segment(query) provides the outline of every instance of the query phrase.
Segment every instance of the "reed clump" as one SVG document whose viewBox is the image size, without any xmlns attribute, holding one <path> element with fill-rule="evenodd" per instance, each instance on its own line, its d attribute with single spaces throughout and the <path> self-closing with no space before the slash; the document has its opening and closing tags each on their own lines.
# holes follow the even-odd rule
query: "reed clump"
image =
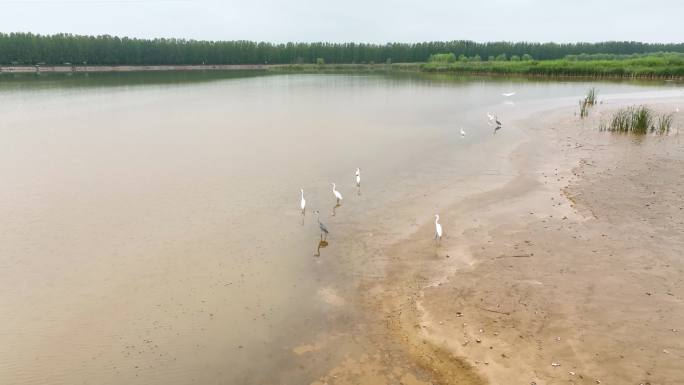
<svg viewBox="0 0 684 385">
<path fill-rule="evenodd" d="M 579 100 L 580 110 L 580 117 L 583 118 L 587 116 L 589 112 L 589 108 L 597 103 L 597 92 L 595 88 L 591 88 L 588 92 L 586 98 Z"/>
<path fill-rule="evenodd" d="M 643 135 L 648 133 L 652 133 L 660 135 L 665 135 L 669 133 L 673 122 L 673 114 L 667 114 L 659 115 L 645 106 L 633 106 L 618 110 L 611 118 L 608 124 L 603 123 L 599 126 L 599 130 L 602 131 Z"/>
</svg>

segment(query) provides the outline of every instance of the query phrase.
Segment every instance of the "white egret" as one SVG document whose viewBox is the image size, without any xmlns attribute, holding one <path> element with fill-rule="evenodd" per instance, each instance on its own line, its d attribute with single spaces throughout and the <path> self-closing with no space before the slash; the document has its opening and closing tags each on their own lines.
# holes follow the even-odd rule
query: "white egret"
<svg viewBox="0 0 684 385">
<path fill-rule="evenodd" d="M 318 210 L 317 210 L 313 213 L 315 213 L 321 234 L 321 240 L 323 240 L 327 239 L 327 234 L 328 236 L 329 232 L 327 228 L 320 220 L 320 214 Z M 325 234 L 325 239 L 324 237 Z"/>
<path fill-rule="evenodd" d="M 304 197 L 304 190 L 302 189 L 300 189 L 301 195 L 300 206 L 302 213 L 303 214 L 304 214 L 306 205 L 306 201 Z"/>
<path fill-rule="evenodd" d="M 465 137 L 466 135 L 466 133 L 462 127 L 461 126 L 460 131 L 461 137 Z"/>
<path fill-rule="evenodd" d="M 435 217 L 435 240 L 438 240 L 436 241 L 441 242 L 441 238 L 443 233 L 442 227 L 439 221 L 440 218 L 438 214 L 436 214 Z"/>
<path fill-rule="evenodd" d="M 502 93 L 501 95 L 505 97 L 508 97 L 513 96 L 517 93 L 515 92 L 510 92 L 506 93 Z"/>
<path fill-rule="evenodd" d="M 360 174 L 360 168 L 357 168 L 355 174 L 355 178 L 357 187 L 360 187 L 360 183 L 361 179 Z"/>
<path fill-rule="evenodd" d="M 332 191 L 334 195 L 337 200 L 338 205 L 340 201 L 341 200 L 343 199 L 342 194 L 338 191 L 336 189 L 336 185 L 333 181 L 332 186 Z"/>
<path fill-rule="evenodd" d="M 488 114 L 486 114 L 489 120 L 490 121 L 491 121 L 495 120 L 495 116 L 492 114 L 488 112 L 486 113 Z"/>
</svg>

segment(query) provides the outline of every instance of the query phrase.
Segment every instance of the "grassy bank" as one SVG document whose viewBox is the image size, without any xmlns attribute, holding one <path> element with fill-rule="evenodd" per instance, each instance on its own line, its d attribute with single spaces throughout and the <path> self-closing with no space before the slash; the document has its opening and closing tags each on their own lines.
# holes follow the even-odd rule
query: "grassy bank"
<svg viewBox="0 0 684 385">
<path fill-rule="evenodd" d="M 450 72 L 464 74 L 485 74 L 508 75 L 543 76 L 557 77 L 570 76 L 595 77 L 627 77 L 650 78 L 684 78 L 684 56 L 679 54 L 668 54 L 670 55 L 650 56 L 620 60 L 575 60 L 565 59 L 538 61 L 534 60 L 528 61 L 458 61 L 450 63 L 440 62 L 432 62 L 423 64 L 420 70 L 428 72 Z"/>
<path fill-rule="evenodd" d="M 261 71 L 314 73 L 321 72 L 373 72 L 382 71 L 454 74 L 460 75 L 564 77 L 611 78 L 635 78 L 684 79 L 684 54 L 665 54 L 654 56 L 646 56 L 635 58 L 607 60 L 575 60 L 571 59 L 549 60 L 465 60 L 449 62 L 361 64 L 282 64 L 260 65 L 184 65 L 162 66 L 6 66 L 0 66 L 0 73 L 29 73 L 42 72 L 46 73 L 99 72 L 198 71 L 257 70 Z"/>
</svg>

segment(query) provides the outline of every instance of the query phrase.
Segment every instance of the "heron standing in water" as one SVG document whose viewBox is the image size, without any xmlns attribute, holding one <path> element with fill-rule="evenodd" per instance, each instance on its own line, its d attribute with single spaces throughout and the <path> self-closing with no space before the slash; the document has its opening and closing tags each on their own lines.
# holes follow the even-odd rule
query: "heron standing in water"
<svg viewBox="0 0 684 385">
<path fill-rule="evenodd" d="M 465 137 L 466 135 L 466 133 L 462 127 L 461 126 L 460 131 L 461 137 Z"/>
<path fill-rule="evenodd" d="M 439 216 L 437 213 L 435 216 L 435 240 L 439 243 L 441 243 L 441 240 L 443 232 L 441 224 L 439 222 L 440 217 Z"/>
<path fill-rule="evenodd" d="M 355 178 L 357 187 L 360 187 L 361 178 L 360 175 L 360 168 L 357 168 L 355 174 Z"/>
<path fill-rule="evenodd" d="M 332 186 L 332 191 L 337 201 L 338 206 L 339 204 L 339 202 L 343 199 L 342 194 L 338 191 L 336 189 L 336 185 L 333 181 Z"/>
<path fill-rule="evenodd" d="M 304 197 L 304 190 L 302 189 L 300 189 L 301 194 L 300 207 L 303 215 L 305 213 L 306 201 Z"/>
<path fill-rule="evenodd" d="M 329 232 L 327 228 L 320 220 L 320 214 L 318 210 L 317 210 L 313 213 L 315 213 L 321 234 L 321 240 L 323 240 L 327 239 L 327 234 L 328 236 Z"/>
</svg>

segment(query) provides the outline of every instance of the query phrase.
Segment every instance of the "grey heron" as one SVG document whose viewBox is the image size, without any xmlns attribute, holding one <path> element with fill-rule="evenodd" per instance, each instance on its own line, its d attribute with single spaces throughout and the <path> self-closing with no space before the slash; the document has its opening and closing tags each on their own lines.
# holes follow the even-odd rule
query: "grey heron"
<svg viewBox="0 0 684 385">
<path fill-rule="evenodd" d="M 315 212 L 320 231 L 321 231 L 321 240 L 327 239 L 327 234 L 328 236 L 329 232 L 327 228 L 320 220 L 320 214 L 318 210 L 315 211 Z M 325 235 L 325 239 L 324 237 Z"/>
</svg>

